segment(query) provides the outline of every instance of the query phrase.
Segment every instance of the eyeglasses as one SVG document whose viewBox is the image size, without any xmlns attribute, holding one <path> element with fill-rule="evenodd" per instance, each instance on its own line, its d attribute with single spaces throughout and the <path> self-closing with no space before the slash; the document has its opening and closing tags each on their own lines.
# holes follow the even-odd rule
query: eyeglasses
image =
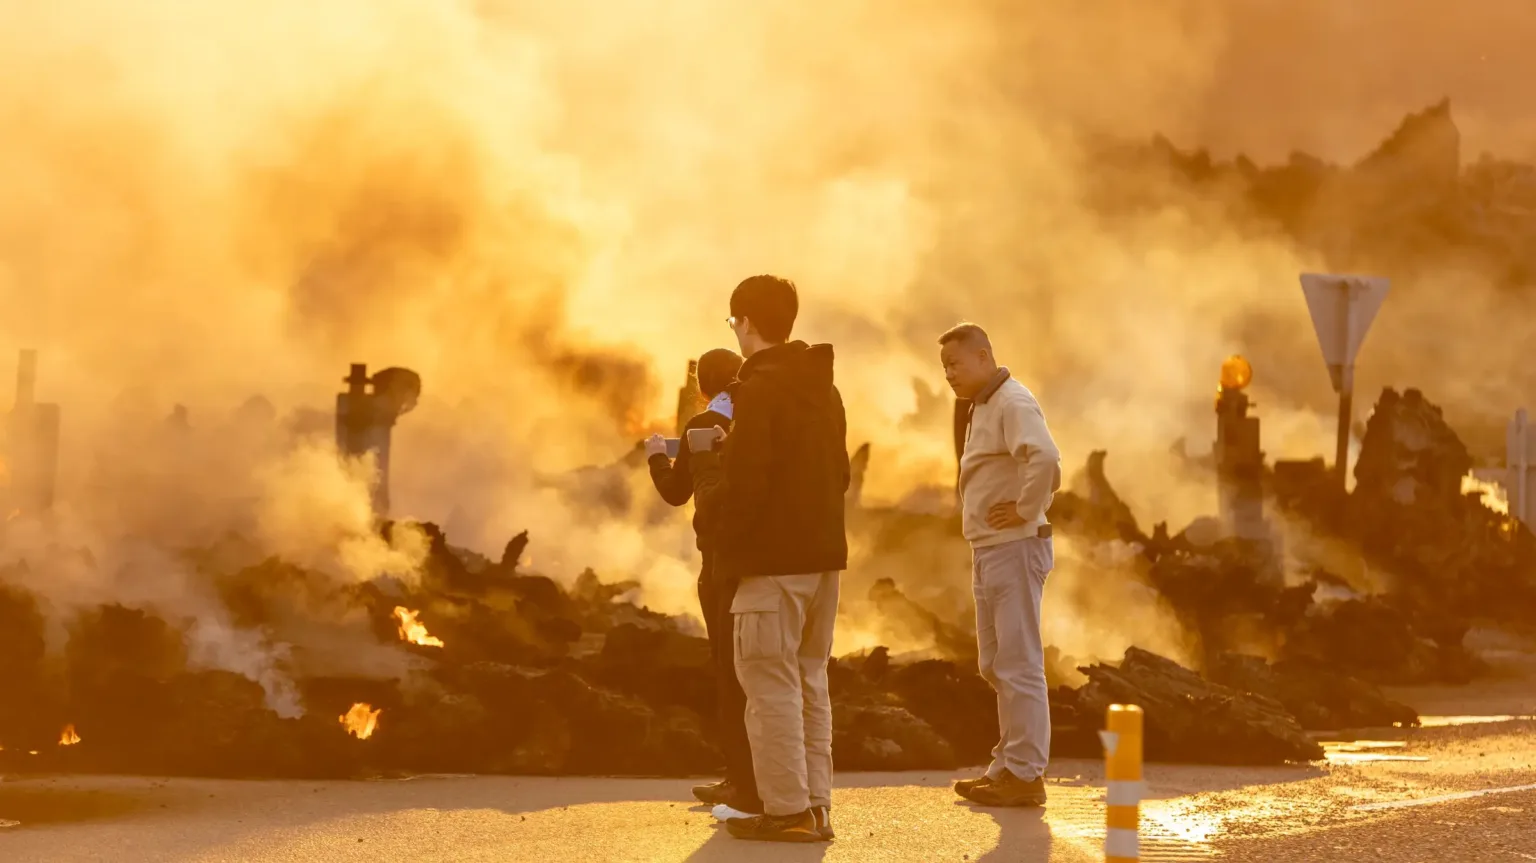
<svg viewBox="0 0 1536 863">
<path fill-rule="evenodd" d="M 726 319 L 726 322 L 732 330 L 736 329 L 741 319 L 736 316 L 731 316 Z"/>
</svg>

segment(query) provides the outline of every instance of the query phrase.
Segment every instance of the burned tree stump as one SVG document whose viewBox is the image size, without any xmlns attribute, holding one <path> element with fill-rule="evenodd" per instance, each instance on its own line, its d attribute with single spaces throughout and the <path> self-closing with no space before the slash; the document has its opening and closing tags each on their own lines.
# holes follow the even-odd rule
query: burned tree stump
<svg viewBox="0 0 1536 863">
<path fill-rule="evenodd" d="M 1412 708 L 1389 699 L 1374 685 L 1338 672 L 1320 663 L 1301 660 L 1283 660 L 1272 665 L 1259 657 L 1237 654 L 1223 654 L 1213 662 L 1208 672 L 1211 680 L 1242 692 L 1264 696 L 1278 702 L 1294 715 L 1303 728 L 1312 730 L 1418 725 L 1419 715 Z"/>
<path fill-rule="evenodd" d="M 1100 664 L 1080 668 L 1090 681 L 1076 693 L 1077 709 L 1086 716 L 1102 716 L 1111 704 L 1138 704 L 1145 710 L 1145 746 L 1148 759 L 1227 764 L 1271 764 L 1322 759 L 1324 753 L 1280 703 L 1264 696 L 1250 695 L 1211 682 L 1163 657 L 1132 646 L 1118 667 Z"/>
</svg>

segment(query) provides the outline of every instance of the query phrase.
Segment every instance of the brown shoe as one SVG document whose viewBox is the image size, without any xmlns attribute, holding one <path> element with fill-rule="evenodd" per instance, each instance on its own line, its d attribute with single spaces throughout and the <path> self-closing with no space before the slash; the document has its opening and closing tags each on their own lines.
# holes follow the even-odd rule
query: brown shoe
<svg viewBox="0 0 1536 863">
<path fill-rule="evenodd" d="M 804 843 L 826 841 L 821 834 L 816 818 L 812 811 L 808 810 L 795 815 L 785 816 L 760 815 L 749 818 L 731 819 L 725 822 L 728 831 L 734 838 L 757 841 Z"/>
<path fill-rule="evenodd" d="M 830 806 L 816 806 L 811 809 L 821 839 L 829 841 L 835 839 L 835 832 L 830 821 Z"/>
<path fill-rule="evenodd" d="M 693 787 L 692 792 L 693 796 L 701 802 L 712 806 L 727 802 L 729 797 L 733 794 L 735 789 L 729 781 L 721 781 L 715 783 Z"/>
<path fill-rule="evenodd" d="M 954 789 L 957 794 L 963 797 L 967 797 L 972 790 L 990 784 L 994 781 L 991 777 L 984 774 L 982 776 L 974 779 L 960 780 L 954 783 Z"/>
<path fill-rule="evenodd" d="M 962 796 L 984 806 L 1003 807 L 1040 807 L 1045 805 L 1047 796 L 1043 777 L 1025 781 L 1006 770 L 995 780 L 985 785 L 973 787 L 970 792 Z"/>
</svg>

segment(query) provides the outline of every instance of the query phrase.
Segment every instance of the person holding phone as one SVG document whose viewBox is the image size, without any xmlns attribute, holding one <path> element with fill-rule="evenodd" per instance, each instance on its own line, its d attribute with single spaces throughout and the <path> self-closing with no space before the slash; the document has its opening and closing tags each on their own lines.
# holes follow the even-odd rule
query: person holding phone
<svg viewBox="0 0 1536 863">
<path fill-rule="evenodd" d="M 1044 806 L 1047 797 L 1043 779 L 1050 747 L 1051 728 L 1041 629 L 1041 605 L 1046 578 L 1054 565 L 1053 539 L 1046 513 L 1061 482 L 1060 457 L 1036 397 L 997 363 L 988 335 L 976 324 L 960 324 L 939 337 L 941 363 L 952 391 L 969 405 L 962 431 L 959 483 L 964 536 L 973 548 L 973 579 L 980 671 L 997 692 L 1000 737 L 984 777 L 957 782 L 955 792 L 970 801 L 989 806 Z"/>
<path fill-rule="evenodd" d="M 715 576 L 715 544 L 708 523 L 697 508 L 692 519 L 702 562 L 697 591 L 716 670 L 716 692 L 719 728 L 718 743 L 726 763 L 724 781 L 693 788 L 694 797 L 707 804 L 727 806 L 741 814 L 761 813 L 745 721 L 746 700 L 735 672 L 730 606 L 734 598 L 735 583 Z M 728 390 L 742 365 L 742 357 L 727 349 L 713 349 L 698 359 L 697 374 L 700 392 L 708 401 L 706 408 L 686 422 L 684 440 L 690 430 L 730 429 L 734 407 Z M 694 496 L 690 449 L 685 445 L 678 446 L 675 457 L 668 453 L 668 440 L 657 434 L 646 441 L 649 471 L 656 490 L 667 503 L 680 508 Z"/>
<path fill-rule="evenodd" d="M 739 579 L 732 605 L 736 671 L 747 699 L 746 724 L 764 815 L 727 820 L 729 833 L 741 839 L 814 843 L 833 838 L 830 816 L 832 772 L 831 713 L 827 673 L 838 603 L 840 573 L 848 565 L 843 503 L 850 481 L 844 406 L 833 380 L 833 346 L 788 340 L 798 312 L 798 289 L 786 279 L 765 275 L 744 279 L 731 294 L 729 323 L 746 358 L 732 392 L 735 410 L 732 427 L 688 432 L 696 499 L 717 544 L 717 570 L 723 579 Z"/>
</svg>

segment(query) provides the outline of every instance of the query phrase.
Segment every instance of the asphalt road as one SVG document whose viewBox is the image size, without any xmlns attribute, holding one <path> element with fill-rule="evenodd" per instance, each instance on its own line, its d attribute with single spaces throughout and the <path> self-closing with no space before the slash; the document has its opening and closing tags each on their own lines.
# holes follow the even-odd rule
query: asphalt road
<svg viewBox="0 0 1536 863">
<path fill-rule="evenodd" d="M 0 818 L 20 823 L 0 828 L 0 862 L 367 863 L 458 861 L 604 861 L 732 861 L 1021 861 L 1047 863 L 1102 860 L 1102 770 L 1096 762 L 1053 764 L 1049 806 L 1043 811 L 977 809 L 956 801 L 948 787 L 954 777 L 936 773 L 841 775 L 833 804 L 838 841 L 818 846 L 761 845 L 733 840 L 688 799 L 688 780 L 579 778 L 429 777 L 361 782 L 248 782 L 112 777 L 32 777 L 0 782 Z M 1143 804 L 1142 855 L 1145 860 L 1323 861 L 1364 860 L 1421 861 L 1536 860 L 1536 722 L 1527 720 L 1420 729 L 1335 754 L 1330 764 L 1273 769 L 1148 765 L 1151 800 Z"/>
</svg>

